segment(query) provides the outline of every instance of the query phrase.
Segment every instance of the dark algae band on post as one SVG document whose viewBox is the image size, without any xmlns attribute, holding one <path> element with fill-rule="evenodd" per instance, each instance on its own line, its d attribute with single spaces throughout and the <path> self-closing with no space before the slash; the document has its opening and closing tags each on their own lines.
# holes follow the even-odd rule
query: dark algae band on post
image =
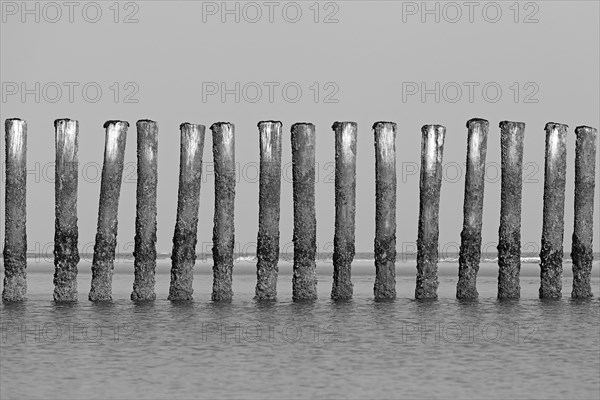
<svg viewBox="0 0 600 400">
<path fill-rule="evenodd" d="M 374 251 L 376 275 L 374 286 L 374 299 L 394 299 L 396 295 L 395 263 L 396 259 L 396 147 L 396 122 L 382 122 L 373 124 L 375 152 L 375 189 L 376 195 Z"/>
<path fill-rule="evenodd" d="M 155 121 L 147 120 L 138 120 L 137 125 L 137 175 L 136 198 L 136 210 L 134 256 L 134 280 L 131 300 L 155 300 L 156 296 L 154 289 L 155 282 L 157 228 L 157 185 L 158 155 L 158 125 Z"/>
<path fill-rule="evenodd" d="M 278 121 L 262 121 L 258 123 L 259 137 L 260 166 L 259 187 L 259 223 L 257 239 L 257 281 L 255 291 L 255 298 L 259 300 L 275 300 L 277 296 L 277 288 L 280 232 L 279 230 L 280 216 L 281 178 L 282 132 L 282 123 Z"/>
<path fill-rule="evenodd" d="M 112 279 L 114 267 L 115 251 L 117 240 L 118 210 L 122 179 L 127 132 L 129 125 L 126 121 L 108 121 L 104 124 L 105 132 L 105 139 L 104 160 L 102 172 L 97 229 L 92 266 L 92 274 L 91 289 L 89 293 L 89 301 L 101 301 L 112 300 Z"/>
<path fill-rule="evenodd" d="M 571 294 L 572 298 L 587 298 L 592 297 L 591 282 L 591 274 L 593 259 L 593 230 L 594 196 L 596 173 L 596 161 L 597 129 L 586 126 L 578 126 L 575 130 L 576 138 L 575 161 L 575 185 L 574 228 L 572 236 L 572 244 L 571 255 L 573 263 L 573 286 Z"/>
<path fill-rule="evenodd" d="M 180 125 L 180 164 L 178 190 L 177 213 L 173 241 L 171 275 L 168 300 L 192 300 L 193 290 L 192 286 L 193 278 L 193 268 L 196 258 L 196 252 L 198 216 L 202 173 L 202 166 L 205 131 L 205 126 L 186 122 Z"/>
<path fill-rule="evenodd" d="M 460 299 L 474 299 L 478 298 L 476 283 L 481 255 L 483 210 L 484 200 L 485 168 L 487 148 L 487 140 L 489 128 L 489 121 L 482 119 L 476 118 L 468 121 L 466 125 L 468 129 L 467 140 L 466 173 L 463 212 L 463 228 L 461 232 L 461 242 L 459 254 L 459 279 L 457 285 L 456 297 Z"/>
<path fill-rule="evenodd" d="M 215 202 L 213 236 L 213 246 L 212 251 L 214 263 L 213 270 L 213 282 L 212 301 L 231 300 L 233 296 L 232 284 L 234 239 L 234 208 L 236 175 L 235 174 L 235 129 L 233 124 L 228 122 L 217 122 L 211 126 L 213 142 L 213 160 L 215 168 Z"/>
<path fill-rule="evenodd" d="M 564 211 L 566 176 L 566 138 L 568 126 L 549 122 L 545 128 L 546 135 L 545 146 L 545 170 L 543 204 L 543 224 L 541 241 L 540 264 L 540 279 L 539 298 L 561 298 L 562 282 L 562 271 L 564 220 Z"/>
<path fill-rule="evenodd" d="M 55 267 L 54 280 L 54 292 L 53 297 L 55 301 L 76 301 L 78 296 L 77 285 L 77 277 L 78 273 L 77 266 L 80 259 L 78 249 L 78 226 L 77 209 L 78 187 L 78 151 L 79 125 L 78 121 L 67 119 L 58 119 L 54 122 L 55 134 L 55 222 L 54 247 L 54 263 Z"/>
<path fill-rule="evenodd" d="M 26 164 L 27 142 L 27 123 L 20 119 L 14 118 L 5 120 L 5 153 L 6 157 L 5 206 L 5 231 L 3 255 L 4 265 L 4 275 L 2 301 L 24 301 L 27 289 L 26 273 L 27 261 L 26 211 L 26 187 L 27 169 Z"/>
<path fill-rule="evenodd" d="M 501 151 L 501 203 L 498 248 L 498 263 L 499 267 L 498 284 L 498 298 L 520 298 L 520 290 L 521 209 L 523 144 L 525 129 L 525 124 L 521 122 L 502 121 L 499 125 L 500 129 Z"/>
<path fill-rule="evenodd" d="M 335 122 L 332 127 L 335 135 L 335 223 L 333 265 L 333 282 L 331 294 L 331 298 L 335 300 L 347 300 L 352 298 L 353 292 L 353 285 L 351 281 L 351 266 L 355 253 L 355 224 L 356 202 L 356 156 L 357 124 L 353 122 Z"/>
<path fill-rule="evenodd" d="M 421 128 L 422 135 L 421 152 L 420 195 L 420 202 L 418 226 L 417 251 L 417 273 L 415 295 L 415 299 L 437 299 L 438 280 L 437 272 L 439 225 L 439 208 L 442 177 L 442 167 L 444 143 L 446 128 L 440 125 L 426 125 Z"/>
<path fill-rule="evenodd" d="M 317 298 L 317 282 L 315 258 L 316 254 L 316 225 L 315 202 L 315 126 L 310 123 L 295 123 L 291 128 L 292 162 L 293 185 L 294 223 L 293 235 L 294 253 L 292 286 L 293 300 L 312 300 Z"/>
</svg>

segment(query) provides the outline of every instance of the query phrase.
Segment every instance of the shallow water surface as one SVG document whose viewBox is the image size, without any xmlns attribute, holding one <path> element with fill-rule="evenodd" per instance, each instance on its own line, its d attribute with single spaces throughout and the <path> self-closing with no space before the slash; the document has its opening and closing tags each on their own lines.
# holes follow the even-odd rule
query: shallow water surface
<svg viewBox="0 0 600 400">
<path fill-rule="evenodd" d="M 455 300 L 456 265 L 441 265 L 438 301 L 414 301 L 414 267 L 398 265 L 398 300 L 378 303 L 372 299 L 373 265 L 362 265 L 353 270 L 354 300 L 335 304 L 328 298 L 331 287 L 331 265 L 319 265 L 319 301 L 299 303 L 291 302 L 291 269 L 284 264 L 281 269 L 277 302 L 262 303 L 252 300 L 256 280 L 252 265 L 236 266 L 233 303 L 210 302 L 211 277 L 209 265 L 196 265 L 194 302 L 167 302 L 169 275 L 164 264 L 157 275 L 157 301 L 137 304 L 128 300 L 134 278 L 130 266 L 118 265 L 113 280 L 113 301 L 96 304 L 86 301 L 90 279 L 89 266 L 81 265 L 79 279 L 80 302 L 61 304 L 52 302 L 52 265 L 29 269 L 27 302 L 0 305 L 2 330 L 0 398 L 25 398 L 100 399 L 111 398 L 443 398 L 598 398 L 600 394 L 600 300 L 575 301 L 570 299 L 571 279 L 566 264 L 562 300 L 543 301 L 536 298 L 539 285 L 537 265 L 523 265 L 522 298 L 517 301 L 496 301 L 497 266 L 484 264 L 478 279 L 479 301 L 462 302 Z M 600 279 L 595 265 L 593 292 L 599 294 Z"/>
</svg>

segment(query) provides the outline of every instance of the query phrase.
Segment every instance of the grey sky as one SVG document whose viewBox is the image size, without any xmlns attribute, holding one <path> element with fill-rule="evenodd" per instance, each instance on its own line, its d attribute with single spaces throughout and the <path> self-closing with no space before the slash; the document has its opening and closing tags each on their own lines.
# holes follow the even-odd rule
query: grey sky
<svg viewBox="0 0 600 400">
<path fill-rule="evenodd" d="M 112 2 L 98 2 L 103 15 L 93 24 L 94 7 L 83 1 L 74 10 L 72 24 L 65 6 L 56 24 L 45 21 L 58 18 L 55 11 L 39 3 L 39 24 L 33 15 L 22 15 L 21 2 L 3 2 L 1 36 L 2 120 L 16 116 L 28 121 L 28 249 L 33 250 L 54 240 L 54 166 L 54 118 L 68 117 L 80 121 L 79 229 L 81 246 L 91 251 L 96 228 L 105 119 L 125 119 L 131 124 L 127 141 L 126 162 L 119 214 L 118 252 L 134 250 L 136 119 L 149 118 L 159 122 L 158 251 L 170 251 L 176 213 L 179 152 L 179 124 L 186 121 L 210 126 L 215 121 L 232 121 L 236 128 L 236 160 L 241 166 L 236 192 L 236 242 L 254 252 L 258 222 L 258 120 L 277 119 L 284 123 L 281 223 L 281 251 L 292 250 L 292 199 L 290 125 L 303 120 L 316 124 L 318 175 L 316 199 L 318 251 L 331 251 L 334 225 L 334 136 L 330 125 L 337 120 L 358 121 L 356 251 L 373 250 L 375 203 L 373 121 L 386 120 L 397 122 L 398 226 L 397 235 L 398 251 L 412 249 L 417 236 L 420 127 L 429 122 L 447 127 L 440 218 L 440 244 L 453 252 L 461 238 L 467 120 L 475 116 L 490 120 L 487 159 L 489 166 L 484 208 L 483 243 L 496 244 L 499 219 L 500 182 L 499 177 L 500 144 L 498 123 L 503 120 L 525 121 L 522 245 L 539 246 L 542 220 L 544 123 L 552 121 L 569 124 L 565 224 L 565 251 L 570 251 L 573 217 L 575 127 L 582 124 L 599 128 L 599 3 L 594 1 L 557 1 L 521 3 L 517 17 L 512 1 L 496 3 L 503 15 L 493 24 L 497 7 L 481 1 L 469 20 L 468 9 L 462 5 L 461 17 L 444 3 L 438 3 L 440 23 L 433 14 L 421 15 L 420 2 L 356 1 L 321 3 L 316 24 L 314 2 L 297 2 L 303 14 L 294 24 L 296 6 L 284 1 L 274 7 L 272 24 L 266 6 L 261 6 L 262 15 L 255 24 L 256 10 L 239 3 L 239 24 L 231 13 L 222 24 L 218 2 L 179 2 L 139 1 L 121 5 L 117 24 Z M 208 128 L 204 147 L 205 175 L 201 195 L 197 251 L 211 250 L 213 210 L 212 140 Z M 231 92 L 222 103 L 219 93 L 210 95 L 223 82 L 232 90 L 239 81 L 239 104 Z M 431 92 L 422 103 L 419 91 L 422 81 L 432 90 L 439 81 L 439 103 Z M 594 232 L 599 232 L 600 210 L 595 209 Z M 34 91 L 21 99 L 22 83 Z M 95 86 L 102 88 L 102 96 L 94 104 Z M 303 90 L 298 102 L 292 102 L 297 86 Z M 137 23 L 122 23 L 130 13 Z M 498 86 L 503 91 L 497 102 L 493 102 Z M 600 251 L 598 236 L 594 238 L 594 251 Z M 263 95 L 255 103 L 257 86 Z M 327 16 L 338 23 L 322 23 Z M 73 89 L 73 103 L 69 98 L 69 84 Z M 597 181 L 596 207 L 600 198 Z M 59 98 L 55 86 L 63 88 Z M 88 94 L 81 93 L 87 83 Z"/>
</svg>

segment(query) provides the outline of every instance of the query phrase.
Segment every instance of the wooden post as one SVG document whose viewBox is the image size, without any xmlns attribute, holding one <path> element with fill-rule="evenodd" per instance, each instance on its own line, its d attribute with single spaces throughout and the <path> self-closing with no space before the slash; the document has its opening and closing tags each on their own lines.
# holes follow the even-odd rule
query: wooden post
<svg viewBox="0 0 600 400">
<path fill-rule="evenodd" d="M 593 225 L 596 155 L 596 147 L 597 129 L 586 126 L 580 126 L 575 129 L 576 137 L 575 162 L 575 196 L 574 231 L 572 237 L 572 246 L 571 255 L 573 263 L 573 281 L 572 298 L 589 298 L 593 296 L 591 288 L 591 274 L 593 259 Z"/>
<path fill-rule="evenodd" d="M 374 253 L 376 273 L 374 288 L 374 299 L 393 299 L 397 296 L 395 287 L 396 235 L 396 149 L 395 145 L 396 135 L 396 123 L 384 121 L 374 123 L 375 165 L 376 207 L 375 216 L 376 228 L 374 246 Z"/>
<path fill-rule="evenodd" d="M 278 121 L 262 121 L 258 123 L 259 132 L 260 168 L 259 199 L 259 227 L 257 241 L 257 282 L 255 292 L 255 298 L 259 300 L 275 300 L 277 295 L 278 262 L 279 254 L 279 242 L 280 234 L 279 230 L 280 212 L 281 176 L 282 123 Z"/>
<path fill-rule="evenodd" d="M 563 124 L 549 123 L 545 126 L 546 136 L 545 172 L 544 187 L 543 214 L 543 223 L 540 258 L 540 285 L 539 294 L 540 298 L 560 298 L 562 287 L 562 269 L 564 222 L 564 211 L 566 176 L 566 137 L 568 126 Z"/>
<path fill-rule="evenodd" d="M 317 283 L 315 258 L 316 254 L 316 225 L 315 202 L 315 126 L 311 123 L 295 123 L 291 128 L 293 184 L 294 221 L 293 241 L 294 245 L 293 282 L 293 300 L 312 300 L 317 298 Z"/>
<path fill-rule="evenodd" d="M 521 235 L 521 208 L 523 143 L 525 128 L 525 124 L 521 122 L 502 121 L 499 125 L 501 130 L 501 202 L 498 253 L 499 274 L 498 279 L 498 298 L 520 298 L 520 277 Z"/>
<path fill-rule="evenodd" d="M 214 263 L 213 270 L 213 280 L 212 301 L 231 300 L 233 296 L 232 285 L 234 238 L 234 211 L 235 189 L 235 147 L 234 124 L 226 122 L 217 122 L 211 126 L 213 141 L 213 155 L 215 170 L 215 203 L 213 237 L 213 246 L 212 250 Z"/>
<path fill-rule="evenodd" d="M 137 125 L 137 168 L 136 211 L 134 259 L 135 277 L 130 300 L 155 300 L 156 296 L 154 291 L 155 281 L 156 255 L 156 245 L 157 189 L 158 131 L 158 125 L 155 121 L 147 120 L 138 120 Z"/>
<path fill-rule="evenodd" d="M 78 229 L 77 208 L 78 186 L 78 142 L 79 128 L 78 121 L 67 119 L 58 119 L 54 121 L 55 133 L 55 221 L 54 248 L 54 263 L 55 267 L 54 280 L 54 292 L 53 297 L 55 301 L 76 301 L 78 296 L 77 285 L 77 266 L 80 259 L 78 251 Z"/>
<path fill-rule="evenodd" d="M 468 135 L 463 214 L 463 229 L 461 233 L 461 243 L 459 257 L 459 276 L 456 297 L 460 299 L 476 299 L 478 295 L 476 283 L 481 254 L 483 208 L 484 200 L 485 166 L 486 159 L 487 139 L 490 124 L 487 120 L 475 118 L 467 121 Z"/>
<path fill-rule="evenodd" d="M 3 284 L 2 300 L 6 302 L 24 301 L 27 289 L 26 275 L 27 259 L 26 214 L 26 180 L 27 174 L 26 161 L 27 139 L 27 125 L 26 121 L 16 118 L 5 120 L 6 180 L 5 185 L 5 233 L 3 255 L 5 273 Z"/>
<path fill-rule="evenodd" d="M 439 206 L 442 177 L 442 168 L 444 141 L 446 128 L 440 125 L 424 125 L 422 131 L 420 186 L 420 205 L 418 227 L 417 254 L 417 273 L 415 295 L 415 299 L 433 299 L 437 298 L 438 279 L 437 275 L 439 220 Z"/>
<path fill-rule="evenodd" d="M 112 278 L 114 266 L 114 259 L 117 240 L 118 208 L 124 163 L 124 157 L 126 142 L 126 136 L 129 125 L 127 121 L 107 121 L 104 125 L 105 131 L 105 144 L 104 159 L 101 182 L 97 230 L 92 266 L 92 279 L 89 301 L 101 301 L 112 300 Z"/>
<path fill-rule="evenodd" d="M 203 152 L 205 132 L 205 126 L 186 122 L 180 125 L 180 165 L 176 224 L 173 239 L 173 248 L 171 258 L 172 262 L 170 286 L 168 300 L 192 300 L 193 290 L 192 286 L 193 278 L 193 268 L 196 258 L 197 231 L 202 171 Z"/>
<path fill-rule="evenodd" d="M 335 133 L 335 226 L 333 264 L 334 268 L 331 298 L 335 300 L 347 300 L 352 298 L 353 292 L 353 285 L 351 281 L 351 266 L 355 253 L 355 228 L 356 196 L 356 156 L 357 124 L 353 122 L 335 122 L 332 128 Z"/>
</svg>

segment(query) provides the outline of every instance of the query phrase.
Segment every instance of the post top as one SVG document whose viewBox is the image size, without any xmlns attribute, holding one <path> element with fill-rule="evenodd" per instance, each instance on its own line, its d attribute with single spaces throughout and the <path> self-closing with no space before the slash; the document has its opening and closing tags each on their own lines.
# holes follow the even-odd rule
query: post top
<svg viewBox="0 0 600 400">
<path fill-rule="evenodd" d="M 466 124 L 466 127 L 469 128 L 471 124 L 482 124 L 488 126 L 489 126 L 489 121 L 485 119 L 479 118 L 473 118 L 469 120 L 468 120 Z"/>
<path fill-rule="evenodd" d="M 332 126 L 332 129 L 335 130 L 344 126 L 345 125 L 349 125 L 353 127 L 355 130 L 357 127 L 357 123 L 352 121 L 335 121 Z"/>
<path fill-rule="evenodd" d="M 107 128 L 111 125 L 116 125 L 121 124 L 125 126 L 127 128 L 129 127 L 129 123 L 127 121 L 115 120 L 108 120 L 104 123 L 103 127 L 106 129 Z"/>
<path fill-rule="evenodd" d="M 225 122 L 219 121 L 221 122 L 216 122 L 211 125 L 210 128 L 213 132 L 217 130 L 217 129 L 221 129 L 225 127 L 225 126 L 229 128 L 229 129 L 233 129 L 234 128 L 234 124 L 229 122 Z"/>
<path fill-rule="evenodd" d="M 520 129 L 524 129 L 525 128 L 525 124 L 524 122 L 520 122 L 510 121 L 504 120 L 499 123 L 499 126 L 502 130 L 505 126 L 512 127 L 516 127 Z"/>
<path fill-rule="evenodd" d="M 263 120 L 258 122 L 257 127 L 260 128 L 262 124 L 263 125 L 272 124 L 281 126 L 283 125 L 281 121 L 273 120 Z"/>
<path fill-rule="evenodd" d="M 157 124 L 157 122 L 153 120 L 147 119 L 141 119 L 137 121 L 136 124 L 145 124 L 143 123 L 152 124 Z"/>
<path fill-rule="evenodd" d="M 390 126 L 395 132 L 397 125 L 395 122 L 387 121 L 377 121 L 379 122 L 375 122 L 372 127 L 373 130 L 385 128 L 386 126 Z"/>
<path fill-rule="evenodd" d="M 545 126 L 545 131 L 557 129 L 566 131 L 568 129 L 568 125 L 559 123 L 552 122 L 548 122 Z"/>
<path fill-rule="evenodd" d="M 8 130 L 26 130 L 27 125 L 26 121 L 19 118 L 10 118 L 5 120 L 5 129 Z"/>
<path fill-rule="evenodd" d="M 193 129 L 204 130 L 205 128 L 205 126 L 204 125 L 187 122 L 184 122 L 180 124 L 180 130 L 182 130 L 185 128 Z"/>
<path fill-rule="evenodd" d="M 580 125 L 582 126 L 577 126 L 575 129 L 575 133 L 578 134 L 584 133 L 585 134 L 594 134 L 594 136 L 597 132 L 596 128 L 590 127 L 591 126 Z"/>
<path fill-rule="evenodd" d="M 315 129 L 315 125 L 309 122 L 296 122 L 298 123 L 294 123 L 291 127 L 291 130 L 292 132 L 299 128 L 300 127 L 302 127 L 313 130 Z"/>
<path fill-rule="evenodd" d="M 77 125 L 78 121 L 77 120 L 73 120 L 69 118 L 59 118 L 54 121 L 54 127 L 56 128 L 59 123 L 63 122 L 68 124 L 70 122 L 75 122 Z"/>
<path fill-rule="evenodd" d="M 446 128 L 445 126 L 437 124 L 425 124 L 427 125 L 423 125 L 421 129 L 422 133 L 425 133 L 431 130 L 440 131 L 441 131 L 445 132 Z"/>
</svg>

